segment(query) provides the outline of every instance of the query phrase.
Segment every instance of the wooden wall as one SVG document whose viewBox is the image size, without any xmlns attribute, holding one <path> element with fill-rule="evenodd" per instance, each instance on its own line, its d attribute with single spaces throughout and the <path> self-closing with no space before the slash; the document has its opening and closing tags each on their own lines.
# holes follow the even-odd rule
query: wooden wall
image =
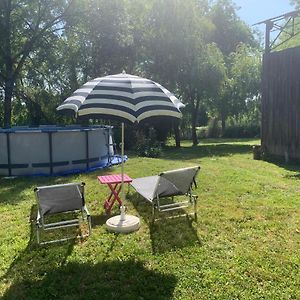
<svg viewBox="0 0 300 300">
<path fill-rule="evenodd" d="M 300 159 L 300 47 L 296 47 L 285 50 L 264 55 L 263 64 L 262 95 L 262 148 L 268 154 L 285 157 L 285 159 Z"/>
</svg>

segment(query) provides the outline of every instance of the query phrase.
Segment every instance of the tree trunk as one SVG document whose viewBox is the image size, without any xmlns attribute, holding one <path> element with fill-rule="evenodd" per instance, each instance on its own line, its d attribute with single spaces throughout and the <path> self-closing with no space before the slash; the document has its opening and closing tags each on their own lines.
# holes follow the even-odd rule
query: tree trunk
<svg viewBox="0 0 300 300">
<path fill-rule="evenodd" d="M 180 148 L 181 144 L 180 146 L 180 135 L 179 124 L 177 123 L 178 124 L 174 124 L 174 128 L 175 140 L 176 148 Z"/>
<path fill-rule="evenodd" d="M 11 104 L 12 100 L 14 85 L 14 80 L 12 79 L 10 79 L 5 82 L 4 92 L 5 90 L 4 107 L 4 128 L 8 128 L 11 127 L 11 112 L 12 108 Z"/>
<path fill-rule="evenodd" d="M 5 79 L 4 84 L 4 94 L 5 92 L 4 101 L 4 127 L 8 129 L 11 125 L 11 113 L 12 105 L 11 105 L 13 93 L 15 78 L 13 72 L 13 64 L 11 40 L 10 41 L 12 31 L 11 26 L 12 0 L 7 0 L 4 6 L 3 23 L 4 40 L 3 38 L 4 65 L 4 72 L 2 71 Z"/>
<path fill-rule="evenodd" d="M 224 136 L 226 124 L 225 121 L 226 117 L 225 119 L 225 115 L 222 114 L 221 117 L 221 132 L 222 136 Z"/>
<path fill-rule="evenodd" d="M 195 108 L 192 112 L 192 118 L 191 122 L 192 128 L 192 138 L 193 146 L 197 146 L 198 144 L 198 142 L 196 130 L 197 114 L 197 112 Z"/>
</svg>

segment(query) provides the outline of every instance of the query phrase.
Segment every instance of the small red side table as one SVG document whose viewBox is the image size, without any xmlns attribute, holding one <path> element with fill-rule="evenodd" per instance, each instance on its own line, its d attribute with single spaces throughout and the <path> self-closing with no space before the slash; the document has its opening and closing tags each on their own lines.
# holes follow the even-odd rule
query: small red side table
<svg viewBox="0 0 300 300">
<path fill-rule="evenodd" d="M 120 174 L 115 174 L 117 175 L 110 175 L 98 176 L 97 178 L 101 184 L 107 184 L 111 191 L 109 197 L 105 200 L 104 204 L 104 208 L 107 214 L 109 214 L 113 205 L 114 205 L 115 201 L 117 200 L 120 206 L 122 205 L 122 201 L 119 196 L 120 190 L 121 192 L 122 175 Z M 123 175 L 124 177 L 123 182 L 128 184 L 132 182 L 132 178 L 131 178 L 126 174 Z"/>
</svg>

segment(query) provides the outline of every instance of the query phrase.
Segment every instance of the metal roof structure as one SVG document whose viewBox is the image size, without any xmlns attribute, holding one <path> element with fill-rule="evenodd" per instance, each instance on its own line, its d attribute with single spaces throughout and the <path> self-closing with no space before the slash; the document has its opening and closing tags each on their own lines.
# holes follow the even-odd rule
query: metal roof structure
<svg viewBox="0 0 300 300">
<path fill-rule="evenodd" d="M 265 53 L 269 53 L 273 50 L 286 42 L 292 38 L 300 33 L 300 25 L 300 20 L 296 18 L 300 17 L 300 10 L 296 10 L 291 12 L 275 17 L 259 22 L 252 26 L 264 24 L 266 25 L 265 42 Z M 276 43 L 278 39 L 282 34 L 283 32 L 288 36 L 278 44 Z M 273 38 L 271 38 L 272 33 L 275 33 Z"/>
</svg>

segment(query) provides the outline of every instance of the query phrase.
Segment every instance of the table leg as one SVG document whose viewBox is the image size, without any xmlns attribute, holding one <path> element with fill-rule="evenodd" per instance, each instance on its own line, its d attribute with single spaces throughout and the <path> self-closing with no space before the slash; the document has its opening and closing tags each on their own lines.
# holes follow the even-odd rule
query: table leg
<svg viewBox="0 0 300 300">
<path fill-rule="evenodd" d="M 112 206 L 113 204 L 111 200 L 111 199 L 113 195 L 112 191 L 111 191 L 109 196 L 105 201 L 103 206 L 107 214 L 109 214 Z M 115 189 L 117 186 L 117 184 L 114 185 L 116 186 L 112 187 Z M 109 187 L 111 189 L 109 185 L 110 184 L 107 184 Z"/>
<path fill-rule="evenodd" d="M 111 184 L 107 184 L 109 187 L 111 191 L 111 193 L 107 200 L 106 200 L 104 204 L 104 208 L 107 214 L 109 214 L 111 210 L 111 209 L 114 204 L 116 200 L 118 201 L 119 205 L 122 205 L 122 202 L 120 198 L 119 199 L 119 194 L 121 189 L 121 185 L 118 187 L 119 184 L 115 184 L 114 186 Z M 111 200 L 112 196 L 114 196 L 113 199 L 112 198 Z"/>
</svg>

